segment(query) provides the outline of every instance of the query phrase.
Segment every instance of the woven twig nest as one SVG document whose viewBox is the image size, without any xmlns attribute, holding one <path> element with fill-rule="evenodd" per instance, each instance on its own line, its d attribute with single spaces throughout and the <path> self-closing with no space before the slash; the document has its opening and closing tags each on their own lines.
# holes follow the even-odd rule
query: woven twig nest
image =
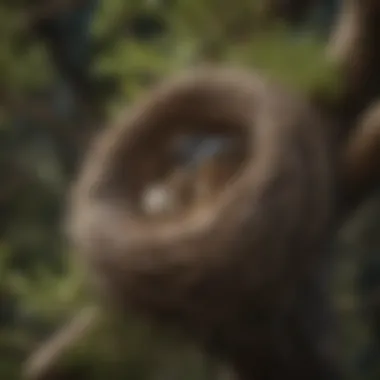
<svg viewBox="0 0 380 380">
<path fill-rule="evenodd" d="M 98 288 L 103 295 L 128 311 L 137 312 L 157 322 L 177 327 L 208 344 L 232 345 L 241 340 L 247 340 L 247 326 L 264 315 L 268 316 L 292 303 L 296 287 L 310 275 L 321 256 L 330 220 L 331 200 L 331 166 L 321 118 L 305 101 L 254 74 L 232 69 L 209 68 L 196 70 L 164 83 L 131 108 L 116 127 L 109 129 L 99 138 L 91 149 L 73 193 L 70 223 L 71 236 L 78 253 L 88 266 Z M 158 183 L 173 170 L 175 160 L 167 148 L 178 139 L 191 134 L 209 134 L 234 140 L 228 179 L 217 182 L 206 202 L 190 202 L 178 211 L 159 217 L 145 213 L 141 205 L 142 194 L 153 183 Z"/>
</svg>

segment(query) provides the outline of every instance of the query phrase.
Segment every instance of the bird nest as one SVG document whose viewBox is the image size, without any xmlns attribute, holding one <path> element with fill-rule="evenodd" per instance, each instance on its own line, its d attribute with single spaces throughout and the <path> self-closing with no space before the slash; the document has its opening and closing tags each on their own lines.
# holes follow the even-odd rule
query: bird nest
<svg viewBox="0 0 380 380">
<path fill-rule="evenodd" d="M 206 69 L 185 74 L 160 86 L 131 108 L 118 124 L 99 137 L 90 152 L 74 189 L 69 223 L 72 241 L 87 265 L 97 288 L 109 300 L 129 311 L 137 312 L 158 322 L 178 327 L 204 340 L 228 340 L 236 335 L 236 326 L 245 326 L 264 311 L 269 314 L 290 300 L 298 282 L 307 275 L 318 259 L 330 217 L 331 171 L 321 119 L 306 102 L 253 74 L 227 69 Z"/>
</svg>

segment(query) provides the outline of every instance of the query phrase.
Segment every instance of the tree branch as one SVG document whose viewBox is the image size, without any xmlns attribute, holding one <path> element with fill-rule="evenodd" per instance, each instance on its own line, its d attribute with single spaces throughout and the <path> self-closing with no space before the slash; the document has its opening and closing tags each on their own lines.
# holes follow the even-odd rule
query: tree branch
<svg viewBox="0 0 380 380">
<path fill-rule="evenodd" d="M 62 364 L 62 359 L 69 349 L 88 334 L 92 328 L 96 326 L 100 316 L 99 309 L 95 307 L 86 307 L 72 319 L 67 325 L 63 327 L 45 343 L 27 360 L 23 373 L 23 377 L 28 380 L 37 380 L 50 379 L 55 378 L 53 374 L 59 372 L 59 369 Z"/>
<path fill-rule="evenodd" d="M 327 53 L 328 59 L 332 60 L 341 69 L 343 87 L 341 97 L 338 105 L 337 112 L 343 125 L 348 125 L 359 118 L 361 113 L 369 106 L 374 99 L 380 95 L 380 3 L 374 0 L 343 0 L 336 25 L 332 33 L 327 49 Z"/>
</svg>

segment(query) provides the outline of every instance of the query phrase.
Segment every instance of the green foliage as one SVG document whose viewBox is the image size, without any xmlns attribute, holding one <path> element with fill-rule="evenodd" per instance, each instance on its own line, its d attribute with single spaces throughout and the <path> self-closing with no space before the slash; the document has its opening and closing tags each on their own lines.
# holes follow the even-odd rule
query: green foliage
<svg viewBox="0 0 380 380">
<path fill-rule="evenodd" d="M 45 52 L 41 45 L 32 41 L 25 40 L 27 31 L 24 14 L 17 8 L 2 6 L 0 10 L 0 87 L 3 94 L 19 95 L 24 91 L 47 82 L 51 74 L 49 64 L 48 66 Z"/>
<path fill-rule="evenodd" d="M 159 15 L 168 25 L 168 32 L 160 38 L 144 43 L 124 35 L 119 38 L 115 38 L 105 54 L 99 56 L 96 62 L 95 69 L 96 73 L 116 76 L 121 84 L 122 92 L 117 100 L 123 105 L 123 99 L 133 99 L 150 83 L 172 72 L 209 59 L 246 66 L 262 71 L 266 75 L 302 91 L 323 91 L 336 95 L 339 90 L 339 76 L 337 70 L 325 58 L 323 40 L 310 33 L 295 40 L 288 29 L 281 25 L 274 25 L 270 28 L 260 29 L 258 9 L 257 3 L 243 1 L 222 3 L 209 0 L 205 2 L 190 1 L 176 2 Z M 94 35 L 101 40 L 122 19 L 129 18 L 145 7 L 128 6 L 119 1 L 102 2 L 102 8 L 94 25 Z"/>
</svg>

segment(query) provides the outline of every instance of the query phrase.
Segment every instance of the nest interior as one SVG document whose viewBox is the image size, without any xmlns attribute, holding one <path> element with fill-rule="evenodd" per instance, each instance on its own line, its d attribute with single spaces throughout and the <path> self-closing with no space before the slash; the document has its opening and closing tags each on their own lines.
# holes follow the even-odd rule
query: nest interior
<svg viewBox="0 0 380 380">
<path fill-rule="evenodd" d="M 142 142 L 141 152 L 145 154 L 139 161 L 139 174 L 140 180 L 132 193 L 133 215 L 141 223 L 155 223 L 174 222 L 192 215 L 196 214 L 198 210 L 213 206 L 226 188 L 231 186 L 241 171 L 248 154 L 247 139 L 239 129 L 229 133 L 213 131 L 209 133 L 193 133 L 190 127 L 172 130 L 154 147 L 144 147 Z"/>
</svg>

